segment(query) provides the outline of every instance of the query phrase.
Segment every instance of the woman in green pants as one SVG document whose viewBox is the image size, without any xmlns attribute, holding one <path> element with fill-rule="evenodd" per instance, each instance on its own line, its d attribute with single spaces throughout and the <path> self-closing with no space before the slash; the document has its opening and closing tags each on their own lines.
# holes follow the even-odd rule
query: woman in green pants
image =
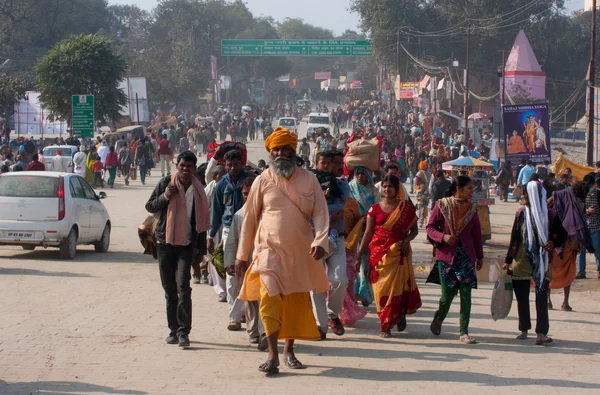
<svg viewBox="0 0 600 395">
<path fill-rule="evenodd" d="M 467 344 L 472 344 L 476 343 L 475 339 L 469 335 L 469 326 L 471 306 L 471 290 L 477 287 L 477 281 L 476 270 L 480 270 L 483 264 L 483 244 L 480 223 L 477 213 L 477 206 L 471 200 L 474 189 L 473 181 L 467 176 L 457 176 L 446 194 L 446 198 L 439 200 L 431 214 L 430 220 L 426 227 L 427 236 L 436 248 L 435 256 L 436 262 L 427 281 L 440 284 L 442 289 L 439 308 L 436 312 L 430 328 L 433 334 L 437 335 L 441 333 L 442 323 L 447 315 L 455 295 L 460 291 L 460 341 Z"/>
</svg>

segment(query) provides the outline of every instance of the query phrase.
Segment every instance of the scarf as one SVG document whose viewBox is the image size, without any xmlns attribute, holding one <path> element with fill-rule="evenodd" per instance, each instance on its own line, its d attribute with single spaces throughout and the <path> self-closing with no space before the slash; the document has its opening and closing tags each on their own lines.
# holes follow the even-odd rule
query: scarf
<svg viewBox="0 0 600 395">
<path fill-rule="evenodd" d="M 595 251 L 592 244 L 590 235 L 583 212 L 579 204 L 579 200 L 576 196 L 573 188 L 566 188 L 566 189 L 554 192 L 553 196 L 554 200 L 554 207 L 559 218 L 564 228 L 570 236 L 575 238 L 582 247 L 589 251 Z"/>
<path fill-rule="evenodd" d="M 438 201 L 440 210 L 444 218 L 450 229 L 451 235 L 459 238 L 463 231 L 477 212 L 477 205 L 469 201 L 461 201 L 452 196 L 448 198 L 443 198 Z"/>
<path fill-rule="evenodd" d="M 375 202 L 375 196 L 373 191 L 374 187 L 373 181 L 367 169 L 359 166 L 354 171 L 354 177 L 349 184 L 350 190 L 354 198 L 359 205 L 361 215 L 366 215 Z M 368 179 L 368 186 L 361 185 L 357 180 L 356 177 L 359 171 L 364 173 Z"/>
<path fill-rule="evenodd" d="M 533 270 L 533 276 L 538 290 L 543 290 L 545 281 L 544 281 L 549 265 L 549 253 L 543 248 L 549 239 L 549 226 L 548 207 L 546 201 L 546 191 L 539 182 L 532 181 L 527 184 L 527 192 L 529 200 L 529 206 L 525 206 L 524 210 L 526 227 L 524 240 L 525 244 L 525 250 Z"/>
<path fill-rule="evenodd" d="M 175 172 L 171 177 L 170 184 L 174 184 L 178 189 L 178 195 L 170 201 L 167 210 L 166 235 L 166 243 L 176 246 L 187 246 L 189 243 L 186 232 L 187 226 L 184 226 L 187 220 L 186 192 Z M 206 195 L 199 180 L 192 176 L 192 184 L 190 187 L 194 188 L 194 210 L 196 231 L 199 234 L 206 231 L 210 228 L 208 202 Z"/>
</svg>

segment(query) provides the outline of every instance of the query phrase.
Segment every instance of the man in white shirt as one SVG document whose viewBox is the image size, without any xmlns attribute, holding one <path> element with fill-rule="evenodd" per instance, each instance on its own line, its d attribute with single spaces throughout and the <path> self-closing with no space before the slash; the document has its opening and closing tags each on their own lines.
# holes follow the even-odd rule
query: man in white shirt
<svg viewBox="0 0 600 395">
<path fill-rule="evenodd" d="M 62 157 L 62 153 L 61 149 L 56 151 L 56 155 L 52 160 L 52 171 L 57 172 L 67 172 L 68 170 L 68 164 L 67 159 Z"/>
</svg>

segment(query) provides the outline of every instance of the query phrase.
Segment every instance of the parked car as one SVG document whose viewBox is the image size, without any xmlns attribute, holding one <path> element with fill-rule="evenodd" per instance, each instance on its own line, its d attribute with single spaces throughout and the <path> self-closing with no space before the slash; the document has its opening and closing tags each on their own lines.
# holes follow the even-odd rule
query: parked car
<svg viewBox="0 0 600 395">
<path fill-rule="evenodd" d="M 111 224 L 108 212 L 93 189 L 84 178 L 76 174 L 41 171 L 42 172 L 11 172 L 0 175 L 0 245 L 19 245 L 26 250 L 33 250 L 38 246 L 59 248 L 61 258 L 74 260 L 77 245 L 94 245 L 96 251 L 102 253 L 109 251 Z"/>
<path fill-rule="evenodd" d="M 78 151 L 78 147 L 73 145 L 53 145 L 43 148 L 43 155 L 46 161 L 47 165 L 47 171 L 52 171 L 52 159 L 56 156 L 56 152 L 60 150 L 61 151 L 61 155 L 68 163 L 68 172 L 73 174 L 73 157 Z"/>
</svg>

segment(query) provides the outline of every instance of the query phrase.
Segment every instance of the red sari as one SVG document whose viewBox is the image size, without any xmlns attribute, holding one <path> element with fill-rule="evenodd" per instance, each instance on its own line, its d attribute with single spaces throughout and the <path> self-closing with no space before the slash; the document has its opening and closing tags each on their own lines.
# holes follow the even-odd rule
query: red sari
<svg viewBox="0 0 600 395">
<path fill-rule="evenodd" d="M 395 210 L 390 213 L 384 213 L 379 204 L 375 204 L 367 214 L 375 219 L 376 224 L 373 238 L 369 246 L 370 256 L 370 280 L 372 284 L 382 331 L 387 332 L 400 322 L 403 316 L 407 314 L 414 314 L 422 304 L 412 265 L 412 250 L 406 258 L 401 254 L 401 241 L 405 239 L 408 230 L 412 228 L 417 220 L 415 208 L 409 201 L 402 201 Z"/>
</svg>

